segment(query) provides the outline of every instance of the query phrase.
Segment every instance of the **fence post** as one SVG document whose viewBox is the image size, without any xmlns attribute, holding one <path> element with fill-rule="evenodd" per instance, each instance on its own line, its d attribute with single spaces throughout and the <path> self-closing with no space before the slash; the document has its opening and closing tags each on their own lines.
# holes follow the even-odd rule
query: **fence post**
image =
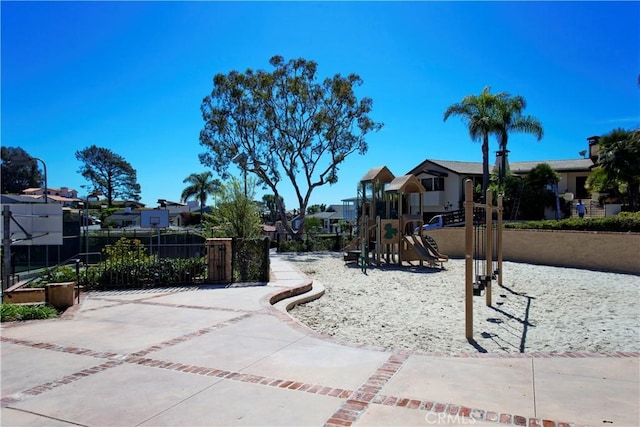
<svg viewBox="0 0 640 427">
<path fill-rule="evenodd" d="M 235 280 L 235 273 L 237 262 L 237 238 L 233 236 L 232 240 L 231 249 L 231 282 L 232 284 Z"/>
<path fill-rule="evenodd" d="M 269 282 L 270 278 L 270 260 L 269 256 L 270 250 L 270 240 L 268 237 L 264 237 L 263 242 L 263 253 L 262 276 L 262 282 Z"/>
</svg>

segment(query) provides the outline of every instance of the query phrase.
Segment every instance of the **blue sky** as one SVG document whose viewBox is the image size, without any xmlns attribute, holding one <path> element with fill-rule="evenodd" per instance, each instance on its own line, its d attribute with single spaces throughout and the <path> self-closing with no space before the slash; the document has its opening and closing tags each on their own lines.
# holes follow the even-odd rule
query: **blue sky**
<svg viewBox="0 0 640 427">
<path fill-rule="evenodd" d="M 442 116 L 446 107 L 490 84 L 493 92 L 504 91 L 524 96 L 529 103 L 525 113 L 534 115 L 542 121 L 546 135 L 539 143 L 530 135 L 512 136 L 509 141 L 510 161 L 571 159 L 587 148 L 586 137 L 604 134 L 617 127 L 631 129 L 640 125 L 640 2 L 282 2 L 1 2 L 2 145 L 22 148 L 47 162 L 49 187 L 69 186 L 87 194 L 74 153 L 93 144 L 108 148 L 126 158 L 137 171 L 144 204 L 155 208 L 158 197 L 178 201 L 186 175 L 205 170 L 197 158 L 204 149 L 197 139 L 203 124 L 200 112 L 201 100 L 212 90 L 212 76 L 234 70 L 271 69 L 267 61 L 273 55 L 317 61 L 320 75 L 358 73 L 364 82 L 356 94 L 373 98 L 372 119 L 385 123 L 383 130 L 368 137 L 369 151 L 365 156 L 352 155 L 341 167 L 337 184 L 316 189 L 310 203 L 340 203 L 341 199 L 354 196 L 358 180 L 372 167 L 385 165 L 396 175 L 403 175 L 426 158 L 481 162 L 480 144 L 471 142 L 463 122 L 454 117 L 443 123 Z M 297 207 L 291 188 L 282 188 L 287 208 Z M 491 140 L 492 157 L 498 144 Z"/>
</svg>

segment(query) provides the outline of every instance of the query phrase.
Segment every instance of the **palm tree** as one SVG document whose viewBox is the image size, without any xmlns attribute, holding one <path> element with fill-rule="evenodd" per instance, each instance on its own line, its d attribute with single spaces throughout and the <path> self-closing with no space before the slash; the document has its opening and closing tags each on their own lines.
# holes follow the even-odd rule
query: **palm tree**
<svg viewBox="0 0 640 427">
<path fill-rule="evenodd" d="M 470 136 L 473 141 L 482 140 L 483 170 L 482 198 L 486 198 L 486 193 L 489 183 L 489 135 L 495 132 L 497 128 L 497 124 L 494 112 L 496 103 L 509 95 L 504 93 L 490 94 L 490 86 L 486 86 L 483 90 L 480 95 L 468 95 L 463 98 L 461 102 L 449 106 L 444 113 L 443 120 L 445 121 L 452 115 L 456 115 L 461 117 L 463 121 L 467 124 Z"/>
<path fill-rule="evenodd" d="M 202 225 L 203 219 L 203 210 L 209 195 L 213 195 L 219 192 L 221 188 L 221 182 L 217 179 L 212 179 L 213 176 L 211 171 L 207 171 L 199 173 L 193 173 L 183 180 L 183 183 L 190 183 L 183 191 L 181 195 L 181 201 L 186 202 L 189 198 L 193 197 L 200 202 L 200 222 Z"/>
<path fill-rule="evenodd" d="M 500 184 L 504 183 L 506 164 L 508 136 L 510 132 L 518 132 L 531 134 L 535 135 L 539 142 L 543 136 L 543 128 L 541 122 L 536 118 L 529 115 L 523 117 L 522 112 L 526 107 L 526 101 L 523 96 L 517 95 L 513 97 L 506 93 L 503 93 L 497 96 L 497 101 L 494 106 L 495 123 L 496 127 L 493 133 L 497 136 L 502 163 L 500 169 Z"/>
</svg>

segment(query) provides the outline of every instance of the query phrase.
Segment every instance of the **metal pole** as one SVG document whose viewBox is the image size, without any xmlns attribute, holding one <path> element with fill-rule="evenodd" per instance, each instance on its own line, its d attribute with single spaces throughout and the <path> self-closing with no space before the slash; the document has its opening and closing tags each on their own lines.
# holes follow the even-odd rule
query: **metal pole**
<svg viewBox="0 0 640 427">
<path fill-rule="evenodd" d="M 80 259 L 75 259 L 76 274 L 77 280 L 77 302 L 79 305 L 80 301 Z"/>
<path fill-rule="evenodd" d="M 85 269 L 87 265 L 88 267 L 89 247 L 89 237 L 88 228 L 89 220 L 88 222 L 89 214 L 89 199 L 88 195 L 86 199 L 85 212 L 85 219 L 84 217 L 85 225 Z"/>
<path fill-rule="evenodd" d="M 82 215 L 80 207 L 80 203 L 78 203 L 78 227 L 79 225 L 78 234 L 79 242 L 78 250 L 78 254 L 82 254 L 82 230 L 83 226 L 82 221 Z"/>
<path fill-rule="evenodd" d="M 43 159 L 34 157 L 34 159 L 38 160 L 42 162 L 44 173 L 44 203 L 48 205 L 48 194 L 47 173 L 47 169 L 46 164 Z M 49 247 L 47 244 L 45 247 L 45 256 L 46 258 L 45 265 L 48 269 L 49 263 Z"/>
<path fill-rule="evenodd" d="M 492 288 L 491 284 L 493 272 L 492 264 L 493 258 L 493 215 L 492 194 L 492 190 L 487 190 L 486 193 L 485 216 L 485 235 L 486 239 L 485 260 L 486 269 L 485 274 L 486 283 L 485 292 L 486 305 L 491 307 L 492 301 Z"/>
<path fill-rule="evenodd" d="M 503 257 L 503 196 L 502 194 L 498 196 L 498 203 L 497 236 L 497 243 L 496 241 L 497 249 L 498 277 L 498 285 L 502 287 L 503 279 L 503 269 L 502 265 Z"/>
<path fill-rule="evenodd" d="M 10 226 L 11 211 L 9 205 L 4 205 L 2 213 L 3 219 L 3 237 L 2 241 L 3 249 L 3 263 L 4 273 L 3 278 L 2 289 L 3 291 L 9 287 L 9 283 L 11 275 L 11 249 Z"/>
<path fill-rule="evenodd" d="M 465 180 L 465 199 L 464 203 L 465 215 L 465 335 L 468 340 L 473 340 L 473 226 L 473 212 L 474 208 L 473 195 L 473 185 L 471 179 Z"/>
<path fill-rule="evenodd" d="M 47 169 L 46 164 L 43 159 L 38 158 L 34 158 L 37 160 L 41 161 L 43 165 L 44 173 L 44 199 L 46 205 L 48 202 L 48 193 L 47 174 Z"/>
</svg>

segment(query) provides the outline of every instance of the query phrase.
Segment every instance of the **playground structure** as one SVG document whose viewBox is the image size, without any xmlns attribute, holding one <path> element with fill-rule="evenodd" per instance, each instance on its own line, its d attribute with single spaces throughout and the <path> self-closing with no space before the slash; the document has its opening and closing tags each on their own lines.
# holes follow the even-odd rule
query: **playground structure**
<svg viewBox="0 0 640 427">
<path fill-rule="evenodd" d="M 378 266 L 384 263 L 401 265 L 405 262 L 418 261 L 422 267 L 425 263 L 432 268 L 442 267 L 449 257 L 440 253 L 436 242 L 421 229 L 424 223 L 422 207 L 424 188 L 414 175 L 395 177 L 387 167 L 372 168 L 361 180 L 358 189 L 358 237 L 346 250 L 344 261 L 357 261 L 364 273 L 371 262 Z M 465 228 L 465 334 L 467 339 L 473 340 L 473 295 L 480 296 L 484 293 L 487 307 L 492 305 L 492 281 L 497 280 L 498 285 L 502 287 L 502 223 L 503 217 L 502 194 L 497 197 L 497 205 L 493 205 L 493 194 L 491 190 L 487 190 L 484 204 L 473 202 L 473 181 L 465 180 L 464 218 Z"/>
<path fill-rule="evenodd" d="M 492 281 L 497 279 L 498 285 L 502 287 L 502 216 L 503 212 L 502 195 L 497 197 L 497 206 L 492 204 L 493 195 L 491 190 L 487 190 L 484 204 L 473 202 L 473 184 L 471 180 L 465 180 L 465 200 L 464 204 L 465 214 L 465 335 L 468 340 L 473 340 L 473 295 L 485 295 L 486 306 L 492 306 Z"/>
<path fill-rule="evenodd" d="M 402 265 L 406 262 L 418 261 L 421 267 L 425 265 L 432 268 L 442 267 L 444 262 L 448 261 L 448 257 L 440 253 L 434 240 L 422 232 L 423 219 L 422 200 L 425 189 L 414 175 L 395 177 L 387 167 L 372 168 L 361 180 L 358 187 L 358 236 L 351 246 L 346 248 L 345 261 L 358 261 L 364 272 L 371 262 L 378 266 L 384 263 Z"/>
</svg>

